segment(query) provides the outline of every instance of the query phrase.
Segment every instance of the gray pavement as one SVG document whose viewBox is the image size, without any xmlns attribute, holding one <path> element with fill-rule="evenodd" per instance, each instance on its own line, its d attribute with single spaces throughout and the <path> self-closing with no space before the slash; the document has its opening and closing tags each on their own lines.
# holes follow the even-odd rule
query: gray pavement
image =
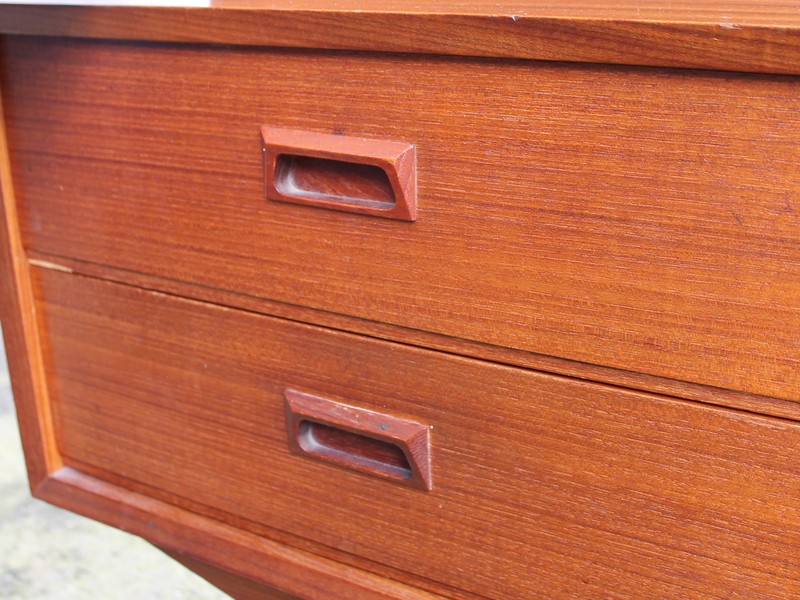
<svg viewBox="0 0 800 600">
<path fill-rule="evenodd" d="M 222 600 L 230 598 L 142 540 L 130 535 L 33 499 L 29 492 L 7 371 L 4 349 L 0 348 L 0 600 L 127 600 Z"/>
</svg>

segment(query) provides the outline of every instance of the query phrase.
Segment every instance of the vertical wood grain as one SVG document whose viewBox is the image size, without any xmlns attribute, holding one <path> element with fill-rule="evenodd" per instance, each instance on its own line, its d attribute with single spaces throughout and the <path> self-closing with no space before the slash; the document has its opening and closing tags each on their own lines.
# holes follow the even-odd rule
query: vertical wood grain
<svg viewBox="0 0 800 600">
<path fill-rule="evenodd" d="M 51 415 L 42 360 L 40 340 L 32 291 L 29 267 L 21 240 L 11 172 L 9 165 L 3 110 L 0 106 L 0 194 L 2 198 L 2 210 L 0 214 L 0 316 L 21 438 L 26 460 L 29 482 L 33 490 L 53 471 L 61 466 L 61 461 L 54 442 Z"/>
</svg>

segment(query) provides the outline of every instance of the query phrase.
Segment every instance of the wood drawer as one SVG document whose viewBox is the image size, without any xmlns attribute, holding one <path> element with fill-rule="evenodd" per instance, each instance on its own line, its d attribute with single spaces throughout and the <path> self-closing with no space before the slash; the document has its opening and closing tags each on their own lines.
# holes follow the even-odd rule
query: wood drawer
<svg viewBox="0 0 800 600">
<path fill-rule="evenodd" d="M 25 247 L 47 258 L 67 257 L 194 284 L 568 359 L 793 400 L 800 397 L 798 338 L 800 327 L 800 212 L 800 85 L 797 78 L 509 61 L 15 38 L 3 40 L 2 82 L 15 183 Z M 410 223 L 268 201 L 264 197 L 259 128 L 266 125 L 416 144 L 418 160 L 419 218 Z"/>
<path fill-rule="evenodd" d="M 67 465 L 88 465 L 161 491 L 154 493 L 178 504 L 190 500 L 256 524 L 265 525 L 450 586 L 494 598 L 630 597 L 795 598 L 800 594 L 800 427 L 796 423 L 497 365 L 277 319 L 50 270 L 34 269 L 39 319 L 47 340 L 45 358 L 60 450 Z M 289 453 L 284 412 L 285 388 L 297 388 L 431 426 L 433 486 L 428 492 Z"/>
</svg>

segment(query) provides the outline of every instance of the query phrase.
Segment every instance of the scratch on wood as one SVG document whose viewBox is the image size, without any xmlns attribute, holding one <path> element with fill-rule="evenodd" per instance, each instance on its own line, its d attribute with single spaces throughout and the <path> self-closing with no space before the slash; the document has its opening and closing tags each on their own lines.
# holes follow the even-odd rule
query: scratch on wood
<svg viewBox="0 0 800 600">
<path fill-rule="evenodd" d="M 55 263 L 43 260 L 30 258 L 28 263 L 32 266 L 68 273 L 73 273 L 73 269 L 69 267 Z"/>
</svg>

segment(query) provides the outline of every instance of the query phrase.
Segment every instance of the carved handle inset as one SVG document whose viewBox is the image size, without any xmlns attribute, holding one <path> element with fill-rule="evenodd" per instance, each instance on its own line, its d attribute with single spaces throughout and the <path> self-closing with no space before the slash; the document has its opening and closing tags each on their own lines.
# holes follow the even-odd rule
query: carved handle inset
<svg viewBox="0 0 800 600">
<path fill-rule="evenodd" d="M 263 149 L 266 197 L 270 199 L 408 221 L 416 221 L 416 158 L 415 147 L 409 144 L 285 129 L 263 126 L 261 130 Z"/>
<path fill-rule="evenodd" d="M 352 406 L 288 388 L 285 393 L 289 442 L 291 450 L 298 454 L 308 455 L 346 467 L 397 481 L 424 490 L 431 490 L 430 434 L 427 426 L 411 421 Z"/>
</svg>

